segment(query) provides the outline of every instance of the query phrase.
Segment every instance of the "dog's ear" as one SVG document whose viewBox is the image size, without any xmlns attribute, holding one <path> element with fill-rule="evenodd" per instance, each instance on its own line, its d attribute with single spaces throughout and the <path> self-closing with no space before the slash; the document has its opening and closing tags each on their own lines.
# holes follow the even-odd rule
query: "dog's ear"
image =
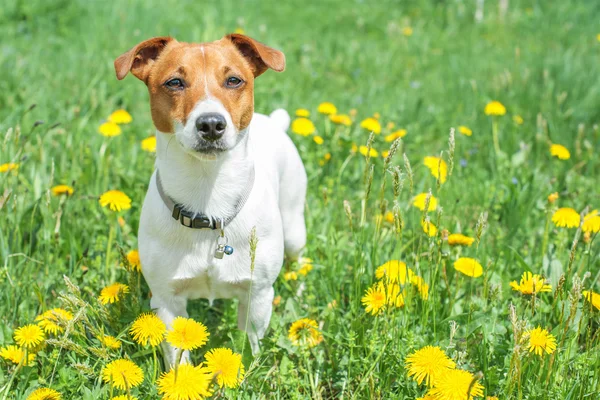
<svg viewBox="0 0 600 400">
<path fill-rule="evenodd" d="M 175 41 L 170 37 L 155 37 L 142 42 L 135 46 L 131 49 L 117 58 L 114 63 L 117 79 L 121 80 L 131 71 L 134 76 L 143 81 L 146 82 L 152 66 L 154 62 L 165 47 L 172 41 Z"/>
<path fill-rule="evenodd" d="M 282 72 L 285 68 L 285 56 L 282 52 L 267 46 L 247 36 L 240 34 L 228 34 L 225 38 L 230 40 L 242 55 L 250 64 L 253 71 L 254 77 L 257 77 L 270 68 L 278 72 Z"/>
</svg>

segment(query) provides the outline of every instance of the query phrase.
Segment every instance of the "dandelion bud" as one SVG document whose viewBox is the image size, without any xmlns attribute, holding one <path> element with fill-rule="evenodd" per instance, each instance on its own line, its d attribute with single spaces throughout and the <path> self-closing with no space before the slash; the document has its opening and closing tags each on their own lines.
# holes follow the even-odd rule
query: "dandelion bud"
<svg viewBox="0 0 600 400">
<path fill-rule="evenodd" d="M 551 204 L 555 202 L 559 197 L 559 196 L 558 192 L 554 192 L 548 196 L 548 202 Z"/>
</svg>

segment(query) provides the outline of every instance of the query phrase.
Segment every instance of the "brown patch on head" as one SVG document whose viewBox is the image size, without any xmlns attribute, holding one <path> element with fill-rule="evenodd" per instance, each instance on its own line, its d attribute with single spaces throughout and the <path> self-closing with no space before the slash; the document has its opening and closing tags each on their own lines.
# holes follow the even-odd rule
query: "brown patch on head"
<svg viewBox="0 0 600 400">
<path fill-rule="evenodd" d="M 174 133 L 173 121 L 185 125 L 188 117 L 198 102 L 210 97 L 220 101 L 229 113 L 236 128 L 240 131 L 248 126 L 252 118 L 254 101 L 253 97 L 254 79 L 268 68 L 281 72 L 285 66 L 285 57 L 282 53 L 242 35 L 232 34 L 214 42 L 198 44 L 178 42 L 170 38 L 155 38 L 141 43 L 117 59 L 115 65 L 118 79 L 123 79 L 129 70 L 137 77 L 146 83 L 150 94 L 151 110 L 153 121 L 158 130 L 167 133 Z M 242 80 L 239 86 L 235 78 Z"/>
</svg>

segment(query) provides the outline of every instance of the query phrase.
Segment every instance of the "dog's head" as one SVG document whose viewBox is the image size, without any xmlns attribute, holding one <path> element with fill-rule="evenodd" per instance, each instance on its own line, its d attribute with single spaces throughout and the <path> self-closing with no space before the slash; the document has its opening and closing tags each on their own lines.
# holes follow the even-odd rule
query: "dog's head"
<svg viewBox="0 0 600 400">
<path fill-rule="evenodd" d="M 249 125 L 254 111 L 254 79 L 270 68 L 276 71 L 283 71 L 285 67 L 285 55 L 281 52 L 240 34 L 230 34 L 215 42 L 195 44 L 179 42 L 169 37 L 156 37 L 140 43 L 114 61 L 117 78 L 121 80 L 131 71 L 133 75 L 146 83 L 150 96 L 152 120 L 160 132 L 174 134 L 179 142 L 186 151 L 213 154 L 231 149 L 238 142 L 240 135 Z"/>
</svg>

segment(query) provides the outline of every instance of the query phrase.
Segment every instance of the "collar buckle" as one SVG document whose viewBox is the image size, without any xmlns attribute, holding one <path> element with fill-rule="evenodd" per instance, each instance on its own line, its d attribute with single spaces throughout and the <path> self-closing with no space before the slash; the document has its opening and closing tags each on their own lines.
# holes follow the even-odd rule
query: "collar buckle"
<svg viewBox="0 0 600 400">
<path fill-rule="evenodd" d="M 172 217 L 177 220 L 179 220 L 180 224 L 186 227 L 196 229 L 211 229 L 213 230 L 217 228 L 210 217 L 203 215 L 198 215 L 186 210 L 180 205 L 176 204 L 173 208 Z"/>
</svg>

